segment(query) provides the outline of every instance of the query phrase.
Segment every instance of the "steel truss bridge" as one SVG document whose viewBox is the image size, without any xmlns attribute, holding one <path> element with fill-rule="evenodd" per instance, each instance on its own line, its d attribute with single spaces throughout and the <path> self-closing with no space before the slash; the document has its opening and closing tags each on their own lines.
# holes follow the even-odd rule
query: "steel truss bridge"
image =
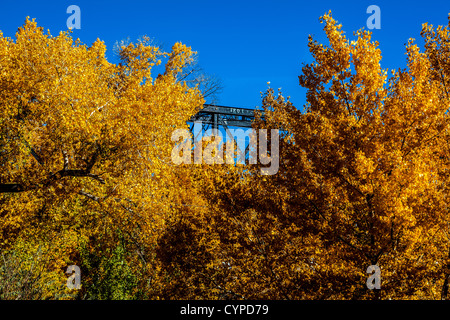
<svg viewBox="0 0 450 320">
<path fill-rule="evenodd" d="M 190 130 L 193 135 L 193 142 L 195 146 L 199 136 L 209 129 L 219 129 L 219 125 L 224 128 L 226 133 L 226 137 L 232 140 L 237 138 L 230 133 L 229 127 L 248 128 L 252 128 L 252 123 L 255 118 L 255 110 L 252 109 L 213 105 L 211 104 L 204 104 L 204 108 L 199 111 L 198 113 L 191 117 L 189 123 L 191 121 Z M 239 150 L 239 142 L 237 145 L 238 151 L 242 158 L 240 159 L 244 161 L 248 157 L 249 147 L 249 143 L 245 143 L 245 150 Z M 200 130 L 196 134 L 195 125 L 197 124 L 201 124 Z M 261 110 L 262 115 L 261 116 L 264 120 L 264 114 Z"/>
</svg>

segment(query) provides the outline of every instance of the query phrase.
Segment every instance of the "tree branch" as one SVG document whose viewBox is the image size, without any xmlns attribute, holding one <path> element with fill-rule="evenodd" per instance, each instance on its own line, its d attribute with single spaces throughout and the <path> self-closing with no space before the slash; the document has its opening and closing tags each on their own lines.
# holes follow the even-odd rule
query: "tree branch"
<svg viewBox="0 0 450 320">
<path fill-rule="evenodd" d="M 89 193 L 85 192 L 84 190 L 80 190 L 78 194 L 85 196 L 90 199 L 97 202 L 100 202 L 101 199 L 98 197 Z"/>
</svg>

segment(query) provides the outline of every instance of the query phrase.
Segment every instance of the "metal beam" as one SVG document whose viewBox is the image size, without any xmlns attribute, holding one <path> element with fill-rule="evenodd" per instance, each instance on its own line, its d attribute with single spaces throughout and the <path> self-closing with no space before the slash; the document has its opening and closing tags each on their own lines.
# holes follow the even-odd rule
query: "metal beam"
<svg viewBox="0 0 450 320">
<path fill-rule="evenodd" d="M 193 125 L 190 127 L 192 134 L 195 123 L 202 123 L 202 128 L 200 129 L 200 133 L 211 125 L 211 129 L 217 129 L 221 125 L 225 130 L 228 138 L 234 139 L 234 137 L 230 135 L 228 127 L 233 127 L 252 128 L 252 123 L 255 118 L 255 110 L 251 109 L 222 106 L 205 104 L 203 108 L 196 114 L 191 117 L 189 122 L 193 122 Z M 249 146 L 247 145 L 244 150 L 240 150 L 238 144 L 237 148 L 239 154 L 238 158 L 241 158 L 244 162 L 249 150 Z M 197 141 L 198 134 L 193 139 L 194 147 Z M 264 119 L 264 114 L 262 114 L 262 118 Z"/>
<path fill-rule="evenodd" d="M 203 108 L 198 113 L 191 117 L 190 122 L 201 122 L 212 125 L 212 128 L 218 128 L 218 125 L 225 125 L 230 126 L 252 128 L 252 122 L 255 118 L 255 110 L 250 109 L 221 106 L 205 104 Z"/>
</svg>

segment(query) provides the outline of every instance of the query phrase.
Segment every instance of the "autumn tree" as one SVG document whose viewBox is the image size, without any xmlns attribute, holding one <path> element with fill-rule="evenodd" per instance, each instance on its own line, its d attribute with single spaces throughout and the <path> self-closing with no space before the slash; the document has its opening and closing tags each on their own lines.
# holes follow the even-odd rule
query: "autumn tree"
<svg viewBox="0 0 450 320">
<path fill-rule="evenodd" d="M 282 132 L 279 151 L 280 169 L 276 175 L 262 177 L 255 165 L 247 170 L 224 168 L 222 174 L 205 176 L 202 187 L 211 204 L 215 204 L 212 214 L 217 224 L 224 254 L 230 266 L 222 285 L 245 298 L 284 299 L 366 299 L 370 298 L 437 299 L 448 297 L 449 261 L 448 171 L 449 45 L 450 26 L 434 28 L 425 24 L 422 33 L 425 44 L 424 53 L 411 39 L 406 47 L 407 69 L 389 71 L 381 67 L 381 55 L 377 41 L 371 41 L 371 32 L 362 30 L 355 32 L 355 40 L 349 40 L 329 12 L 321 18 L 329 45 L 320 44 L 310 36 L 307 44 L 315 61 L 303 66 L 299 82 L 307 91 L 307 103 L 302 112 L 281 94 L 269 89 L 263 97 L 264 118 L 256 122 L 254 128 L 279 128 Z M 371 264 L 381 267 L 381 290 L 370 290 L 366 287 L 367 269 Z"/>
<path fill-rule="evenodd" d="M 177 81 L 182 82 L 188 85 L 188 87 L 192 88 L 196 87 L 201 93 L 206 103 L 211 104 L 216 104 L 219 100 L 219 95 L 223 89 L 223 84 L 220 78 L 213 74 L 206 72 L 199 62 L 200 58 L 196 52 L 191 55 L 191 60 L 189 64 L 185 65 L 181 72 L 176 75 Z M 116 42 L 113 49 L 115 55 L 120 58 L 121 54 L 122 48 L 130 44 L 129 38 Z M 162 50 L 164 46 L 155 39 L 146 36 L 139 39 L 147 45 L 158 47 Z"/>
<path fill-rule="evenodd" d="M 187 128 L 186 121 L 203 105 L 203 99 L 198 89 L 178 80 L 178 76 L 191 61 L 193 53 L 190 48 L 177 42 L 168 53 L 143 42 L 123 46 L 120 51 L 121 63 L 112 65 L 105 57 L 106 46 L 99 39 L 89 47 L 71 38 L 70 32 L 62 32 L 56 37 L 44 33 L 34 20 L 28 20 L 19 29 L 14 40 L 0 35 L 0 131 L 0 192 L 0 249 L 5 253 L 13 249 L 17 241 L 32 241 L 39 244 L 53 243 L 60 250 L 49 251 L 51 264 L 47 270 L 63 273 L 69 264 L 90 264 L 87 260 L 94 252 L 116 252 L 120 249 L 130 253 L 126 255 L 130 267 L 140 275 L 141 284 L 145 285 L 159 273 L 158 264 L 154 262 L 155 248 L 158 239 L 165 229 L 165 223 L 186 204 L 195 203 L 196 198 L 183 183 L 187 170 L 172 165 L 170 156 L 172 147 L 171 134 L 175 128 Z M 152 76 L 152 67 L 158 65 L 165 61 L 165 71 L 156 77 Z M 87 249 L 80 253 L 81 246 Z"/>
<path fill-rule="evenodd" d="M 177 42 L 168 53 L 149 43 L 147 38 L 119 47 L 120 64 L 107 62 L 104 44 L 98 40 L 90 48 L 63 32 L 54 38 L 28 19 L 13 40 L 0 35 L 0 250 L 5 262 L 0 265 L 0 294 L 5 298 L 30 297 L 121 299 L 440 299 L 448 299 L 450 258 L 448 195 L 449 169 L 449 97 L 450 25 L 436 28 L 424 23 L 422 30 L 424 50 L 411 39 L 406 46 L 407 68 L 395 70 L 382 69 L 380 49 L 369 31 L 359 30 L 350 41 L 329 12 L 320 18 L 329 44 L 321 44 L 309 36 L 308 46 L 314 61 L 304 65 L 298 83 L 307 89 L 307 104 L 300 109 L 269 87 L 262 99 L 263 114 L 257 114 L 253 129 L 280 129 L 279 150 L 269 150 L 279 156 L 279 171 L 273 175 L 261 175 L 262 164 L 175 164 L 171 156 L 175 143 L 170 139 L 175 129 L 187 127 L 186 122 L 205 102 L 199 88 L 183 81 L 193 57 L 191 49 Z M 84 287 L 76 294 L 61 285 L 66 266 L 78 263 L 85 273 Z M 381 290 L 366 288 L 367 268 L 375 264 L 381 268 Z M 157 76 L 151 72 L 164 60 L 166 68 Z M 199 141 L 196 147 L 205 150 L 212 141 Z M 21 283 L 10 282 L 16 276 Z"/>
</svg>

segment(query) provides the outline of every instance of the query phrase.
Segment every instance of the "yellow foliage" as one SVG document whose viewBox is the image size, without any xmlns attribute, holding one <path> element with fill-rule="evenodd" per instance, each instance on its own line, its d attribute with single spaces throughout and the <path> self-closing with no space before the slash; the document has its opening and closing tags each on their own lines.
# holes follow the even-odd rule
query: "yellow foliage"
<svg viewBox="0 0 450 320">
<path fill-rule="evenodd" d="M 302 111 L 270 87 L 262 98 L 264 117 L 257 116 L 253 129 L 280 129 L 279 169 L 276 175 L 261 176 L 261 165 L 207 164 L 173 165 L 171 132 L 186 127 L 186 121 L 202 107 L 204 101 L 199 90 L 177 80 L 192 58 L 192 49 L 177 42 L 169 53 L 149 44 L 149 39 L 120 47 L 120 64 L 112 64 L 105 58 L 106 46 L 99 39 L 89 47 L 64 32 L 53 38 L 28 18 L 13 40 L 0 35 L 0 186 L 15 184 L 17 192 L 0 195 L 0 253 L 40 280 L 37 291 L 18 293 L 12 285 L 0 292 L 6 299 L 25 294 L 29 298 L 53 298 L 94 297 L 169 299 L 374 299 L 448 299 L 448 280 L 450 275 L 449 180 L 450 27 L 421 26 L 425 47 L 424 52 L 411 39 L 406 46 L 407 69 L 394 71 L 381 69 L 381 51 L 369 32 L 359 29 L 351 42 L 329 12 L 321 18 L 329 45 L 319 44 L 311 35 L 308 45 L 314 61 L 303 66 L 299 84 L 307 89 L 307 103 Z M 65 268 L 73 263 L 82 266 L 82 289 L 76 293 L 65 288 Z M 367 267 L 377 264 L 381 269 L 381 291 L 366 288 Z M 14 270 L 0 265 L 0 279 L 11 279 Z M 165 62 L 164 73 L 156 76 L 151 68 Z M 206 151 L 208 142 L 194 146 Z"/>
</svg>

